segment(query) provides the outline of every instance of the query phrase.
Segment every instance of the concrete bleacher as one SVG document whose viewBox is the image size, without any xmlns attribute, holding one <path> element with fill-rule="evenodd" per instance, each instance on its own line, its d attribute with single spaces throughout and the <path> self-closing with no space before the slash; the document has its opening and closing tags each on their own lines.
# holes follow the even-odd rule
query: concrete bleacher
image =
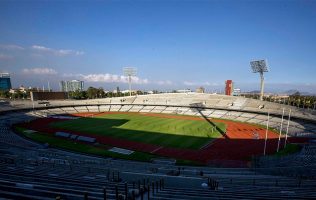
<svg viewBox="0 0 316 200">
<path fill-rule="evenodd" d="M 66 112 L 61 108 L 52 108 L 54 109 L 49 109 L 49 112 L 52 114 L 63 114 Z M 83 112 L 78 108 L 76 108 L 80 111 L 78 112 Z"/>
<path fill-rule="evenodd" d="M 62 109 L 67 113 L 72 114 L 73 113 L 77 113 L 78 111 L 73 108 L 75 107 L 63 107 Z"/>
<path fill-rule="evenodd" d="M 89 112 L 100 112 L 99 107 L 100 106 L 86 106 Z"/>
<path fill-rule="evenodd" d="M 6 148 L 2 146 L 1 151 L 6 151 L 7 154 L 1 154 L 0 159 L 0 192 L 0 197 L 9 198 L 22 197 L 26 199 L 51 199 L 59 196 L 63 198 L 84 198 L 85 194 L 90 199 L 104 199 L 104 188 L 106 188 L 106 199 L 118 199 L 116 193 L 125 196 L 125 187 L 127 186 L 128 190 L 149 187 L 143 195 L 143 199 L 186 199 L 234 199 L 238 198 L 245 199 L 311 199 L 315 198 L 316 192 L 314 190 L 316 183 L 312 180 L 257 174 L 253 171 L 245 169 L 239 169 L 184 167 L 180 167 L 161 164 L 145 164 L 132 161 L 108 160 L 77 155 L 72 157 L 67 152 L 46 150 L 44 149 L 27 154 L 26 152 L 12 156 L 8 156 L 12 148 Z M 206 183 L 210 177 L 218 182 L 218 187 L 215 189 L 201 187 L 201 183 Z M 180 173 L 176 176 L 171 176 L 165 175 L 172 169 Z M 150 172 L 150 168 L 156 168 L 154 173 Z M 118 175 L 121 181 L 115 181 Z M 199 171 L 204 170 L 202 177 Z M 162 178 L 164 183 L 161 182 Z"/>
<path fill-rule="evenodd" d="M 1 106 L 1 110 L 18 110 L 24 108 L 39 108 L 61 106 L 70 106 L 87 105 L 123 104 L 146 105 L 157 105 L 180 106 L 189 106 L 196 103 L 201 104 L 208 108 L 216 108 L 234 110 L 268 113 L 282 115 L 282 110 L 284 107 L 287 114 L 291 108 L 293 117 L 298 117 L 304 119 L 312 119 L 316 122 L 316 111 L 309 109 L 303 109 L 292 106 L 270 102 L 253 99 L 249 99 L 242 97 L 227 96 L 223 95 L 211 94 L 185 93 L 164 93 L 162 94 L 140 95 L 129 97 L 119 97 L 98 99 L 78 100 L 63 100 L 49 101 L 51 105 L 46 106 L 37 102 L 32 102 L 27 100 L 15 101 L 11 101 Z"/>
<path fill-rule="evenodd" d="M 217 105 L 219 104 L 217 103 L 221 100 L 219 99 L 211 99 L 209 100 L 205 100 L 205 102 L 204 100 L 205 106 L 209 107 L 213 107 Z"/>
<path fill-rule="evenodd" d="M 69 114 L 77 112 L 105 112 L 109 111 L 132 112 L 147 112 L 173 114 L 195 115 L 200 116 L 202 111 L 205 113 L 204 116 L 214 118 L 219 118 L 236 120 L 242 122 L 257 123 L 262 125 L 266 125 L 267 115 L 264 113 L 248 113 L 243 110 L 225 109 L 214 109 L 206 107 L 204 103 L 193 103 L 192 104 L 193 100 L 190 105 L 195 107 L 200 105 L 203 106 L 200 110 L 195 110 L 189 107 L 185 106 L 161 105 L 146 104 L 142 105 L 118 104 L 99 105 L 93 106 L 88 105 L 69 106 L 57 108 L 52 108 L 46 107 L 42 110 L 38 110 L 34 111 L 32 115 L 42 117 L 59 114 L 60 115 L 65 114 Z M 298 132 L 302 133 L 307 132 L 316 133 L 316 125 L 312 123 L 308 122 L 293 120 L 293 117 L 290 123 L 289 134 L 292 135 Z M 278 129 L 280 126 L 281 120 L 281 116 L 270 116 L 270 127 Z M 283 127 L 287 127 L 287 117 L 285 114 L 283 125 Z M 155 102 L 156 97 L 151 97 L 151 100 Z M 176 95 L 176 99 L 180 96 Z"/>
<path fill-rule="evenodd" d="M 221 110 L 216 110 L 210 114 L 209 117 L 216 118 L 221 118 L 227 114 L 228 112 L 229 111 Z"/>
<path fill-rule="evenodd" d="M 250 118 L 247 120 L 244 121 L 248 123 L 258 124 L 262 124 L 266 123 L 265 119 L 264 121 L 259 119 L 254 118 Z"/>
<path fill-rule="evenodd" d="M 157 106 L 145 106 L 140 110 L 138 111 L 140 112 L 150 112 Z"/>
<path fill-rule="evenodd" d="M 32 104 L 26 101 L 14 103 L 14 108 L 8 106 L 4 111 L 8 109 L 17 110 L 27 107 L 31 109 L 25 111 L 0 114 L 0 198 L 15 199 L 54 199 L 58 196 L 69 199 L 98 199 L 104 199 L 104 187 L 106 191 L 106 199 L 115 199 L 126 194 L 125 187 L 130 191 L 139 187 L 146 189 L 143 195 L 143 199 L 176 199 L 276 199 L 316 199 L 316 186 L 314 165 L 316 152 L 314 146 L 307 146 L 294 158 L 286 157 L 282 159 L 266 159 L 261 166 L 255 169 L 233 169 L 186 166 L 178 166 L 162 163 L 146 163 L 116 159 L 93 157 L 45 147 L 43 145 L 32 142 L 15 134 L 10 128 L 12 124 L 26 121 L 41 117 L 48 117 L 56 114 L 61 115 L 82 112 L 104 112 L 111 111 L 168 113 L 190 115 L 198 115 L 202 114 L 207 117 L 231 119 L 265 125 L 267 117 L 267 110 L 272 111 L 273 106 L 268 105 L 261 109 L 257 108 L 258 102 L 249 99 L 225 97 L 221 95 L 199 94 L 159 94 L 157 95 L 142 95 L 135 97 L 118 98 L 76 101 L 58 101 L 52 103 L 52 107 L 32 110 Z M 316 130 L 314 122 L 294 119 L 290 125 L 290 133 L 296 133 Z M 271 116 L 270 126 L 279 128 L 281 119 L 280 115 Z M 208 187 L 202 187 L 201 184 L 206 183 L 210 177 L 219 184 L 215 189 Z M 302 113 L 298 108 L 294 116 L 310 117 L 311 113 Z M 281 174 L 298 173 L 303 176 L 280 177 Z M 246 113 L 247 109 L 261 112 L 257 113 Z M 201 105 L 200 109 L 190 107 L 190 105 Z M 283 125 L 283 131 L 288 123 L 285 119 Z M 234 104 L 226 105 L 227 101 Z M 281 114 L 279 110 L 274 114 Z M 163 178 L 164 184 L 160 186 Z M 136 197 L 141 200 L 141 195 Z M 63 105 L 57 108 L 53 106 Z M 40 104 L 34 107 L 39 108 Z"/>
<path fill-rule="evenodd" d="M 144 106 L 142 105 L 136 105 L 132 106 L 132 108 L 128 111 L 131 112 L 138 112 L 144 108 Z"/>
<path fill-rule="evenodd" d="M 176 113 L 177 107 L 171 107 L 173 106 L 169 107 L 168 106 L 165 110 L 164 109 L 162 113 L 171 114 L 172 113 Z"/>
<path fill-rule="evenodd" d="M 242 98 L 236 98 L 233 102 L 231 106 L 231 109 L 238 109 L 236 110 L 240 109 L 243 109 L 247 100 L 248 99 Z"/>
<path fill-rule="evenodd" d="M 76 110 L 79 112 L 89 112 L 89 111 L 86 106 L 76 106 Z"/>
<path fill-rule="evenodd" d="M 120 110 L 122 106 L 123 105 L 111 105 L 110 111 L 113 112 L 115 112 L 120 111 Z"/>
<path fill-rule="evenodd" d="M 228 99 L 229 100 L 222 100 L 218 102 L 215 106 L 219 107 L 223 107 L 226 108 L 227 106 L 227 108 L 231 107 L 233 103 L 232 100 Z"/>
<path fill-rule="evenodd" d="M 200 114 L 206 117 L 210 117 L 210 115 L 216 110 L 210 109 L 206 109 L 208 110 L 200 110 Z"/>
<path fill-rule="evenodd" d="M 199 109 L 195 108 L 191 108 L 189 109 L 185 112 L 182 114 L 187 115 L 193 115 L 191 116 L 199 115 L 200 117 L 200 113 Z"/>
<path fill-rule="evenodd" d="M 150 111 L 156 113 L 160 113 L 164 111 L 165 109 L 166 111 L 167 106 L 156 106 Z"/>
<path fill-rule="evenodd" d="M 225 117 L 226 119 L 230 119 L 234 120 L 238 117 L 242 115 L 243 113 L 233 111 L 229 111 L 231 112 L 226 113 Z"/>
<path fill-rule="evenodd" d="M 111 105 L 100 105 L 99 108 L 100 112 L 108 112 L 110 109 Z"/>
<path fill-rule="evenodd" d="M 120 108 L 120 112 L 127 112 L 134 106 L 130 105 L 122 105 L 121 110 Z"/>
<path fill-rule="evenodd" d="M 125 193 L 125 183 L 120 181 L 111 180 L 112 178 L 108 175 L 113 172 L 104 170 L 92 173 L 83 168 L 78 168 L 68 169 L 64 166 L 51 166 L 45 163 L 38 166 L 24 164 L 24 167 L 8 165 L 7 163 L 1 165 L 0 180 L 0 197 L 13 198 L 19 197 L 25 199 L 54 199 L 59 196 L 63 199 L 83 199 L 85 196 L 90 199 L 104 199 L 104 196 L 109 199 L 117 199 L 116 190 L 123 196 Z M 132 185 L 126 183 L 130 189 Z M 104 188 L 106 188 L 106 194 L 104 194 Z"/>
<path fill-rule="evenodd" d="M 184 107 L 179 107 L 176 111 L 177 114 L 183 114 L 187 112 L 190 108 Z"/>
<path fill-rule="evenodd" d="M 315 143 L 309 143 L 311 144 L 304 145 L 301 151 L 295 154 L 281 157 L 276 157 L 270 156 L 264 157 L 260 157 L 257 164 L 259 172 L 274 174 L 282 175 L 286 174 L 295 177 L 316 177 L 315 162 L 316 164 L 316 147 Z"/>
</svg>

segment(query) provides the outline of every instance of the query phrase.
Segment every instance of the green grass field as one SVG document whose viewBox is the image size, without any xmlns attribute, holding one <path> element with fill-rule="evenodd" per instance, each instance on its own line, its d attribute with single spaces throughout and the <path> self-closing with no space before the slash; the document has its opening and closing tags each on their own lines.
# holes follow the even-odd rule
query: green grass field
<svg viewBox="0 0 316 200">
<path fill-rule="evenodd" d="M 101 156 L 110 157 L 133 160 L 144 161 L 150 161 L 151 159 L 156 157 L 155 155 L 147 153 L 142 152 L 138 152 L 136 151 L 130 155 L 126 155 L 112 152 L 107 150 L 109 147 L 102 145 L 95 146 L 90 144 L 78 143 L 72 140 L 66 140 L 62 138 L 60 138 L 47 134 L 38 132 L 32 133 L 27 133 L 23 131 L 27 130 L 27 129 L 19 127 L 15 127 L 15 131 L 24 136 L 25 137 L 29 138 L 32 140 L 43 144 L 48 143 L 50 146 L 64 149 L 72 151 L 90 154 Z M 190 161 L 186 161 L 184 162 L 189 162 L 190 164 Z"/>
<path fill-rule="evenodd" d="M 210 123 L 205 120 L 199 120 L 201 121 L 194 120 L 170 118 L 167 118 L 155 116 L 147 116 L 146 114 L 124 113 L 113 113 L 111 114 L 107 114 L 86 118 L 81 118 L 60 122 L 56 122 L 51 124 L 52 127 L 61 128 L 65 130 L 70 130 L 94 134 L 107 136 L 139 142 L 153 144 L 163 146 L 181 148 L 198 149 L 212 140 L 222 136 Z M 225 133 L 226 128 L 225 123 L 213 123 Z"/>
</svg>

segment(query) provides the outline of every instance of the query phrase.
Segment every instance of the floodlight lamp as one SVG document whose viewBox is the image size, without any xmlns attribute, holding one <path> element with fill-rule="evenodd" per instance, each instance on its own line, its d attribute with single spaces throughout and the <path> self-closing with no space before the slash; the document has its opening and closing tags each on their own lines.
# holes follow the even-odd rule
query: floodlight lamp
<svg viewBox="0 0 316 200">
<path fill-rule="evenodd" d="M 123 70 L 124 75 L 127 76 L 136 76 L 137 72 L 137 69 L 133 67 L 124 67 Z"/>
<path fill-rule="evenodd" d="M 253 73 L 257 73 L 260 72 L 258 73 L 268 72 L 268 68 L 267 65 L 266 60 L 258 60 L 256 61 L 251 61 L 250 63 Z"/>
</svg>

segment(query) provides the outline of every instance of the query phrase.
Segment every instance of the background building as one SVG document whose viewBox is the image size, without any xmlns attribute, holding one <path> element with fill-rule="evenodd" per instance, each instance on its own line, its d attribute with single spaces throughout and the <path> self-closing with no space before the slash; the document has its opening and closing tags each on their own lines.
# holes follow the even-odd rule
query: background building
<svg viewBox="0 0 316 200">
<path fill-rule="evenodd" d="M 240 96 L 241 92 L 241 89 L 239 88 L 234 88 L 233 91 L 233 96 Z"/>
<path fill-rule="evenodd" d="M 61 81 L 60 84 L 60 90 L 63 92 L 78 91 L 76 90 L 80 91 L 83 91 L 84 87 L 84 82 L 79 80 L 73 80 L 69 81 Z"/>
<path fill-rule="evenodd" d="M 0 73 L 0 90 L 10 90 L 12 88 L 11 84 L 10 75 L 9 73 Z"/>
<path fill-rule="evenodd" d="M 31 91 L 30 94 L 31 101 L 46 100 L 62 100 L 67 99 L 68 96 L 66 92 L 41 92 Z"/>
<path fill-rule="evenodd" d="M 205 88 L 204 87 L 200 87 L 196 89 L 196 92 L 199 93 L 205 93 Z"/>
<path fill-rule="evenodd" d="M 225 83 L 225 95 L 227 95 L 231 96 L 233 93 L 233 81 L 231 80 L 226 80 Z"/>
<path fill-rule="evenodd" d="M 191 89 L 179 89 L 181 90 L 177 90 L 174 92 L 179 93 L 187 93 L 192 92 Z"/>
</svg>

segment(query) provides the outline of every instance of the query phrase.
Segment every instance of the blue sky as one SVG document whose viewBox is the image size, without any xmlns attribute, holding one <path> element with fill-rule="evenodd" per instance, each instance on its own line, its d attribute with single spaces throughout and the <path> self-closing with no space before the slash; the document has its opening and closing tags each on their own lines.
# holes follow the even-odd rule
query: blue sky
<svg viewBox="0 0 316 200">
<path fill-rule="evenodd" d="M 138 71 L 133 87 L 139 89 L 176 89 L 204 87 L 210 91 L 222 88 L 226 79 L 232 79 L 236 86 L 246 91 L 259 89 L 259 75 L 251 73 L 249 61 L 256 59 L 267 59 L 270 70 L 266 75 L 266 91 L 282 91 L 290 89 L 312 92 L 316 91 L 315 73 L 316 69 L 316 1 L 202 1 L 159 0 L 155 1 L 0 1 L 0 71 L 11 73 L 13 86 L 36 86 L 41 87 L 49 81 L 56 90 L 60 80 L 80 79 L 85 81 L 86 86 L 102 87 L 111 90 L 118 86 L 127 89 L 126 79 L 122 75 L 122 68 L 129 66 L 136 67 Z"/>
</svg>

